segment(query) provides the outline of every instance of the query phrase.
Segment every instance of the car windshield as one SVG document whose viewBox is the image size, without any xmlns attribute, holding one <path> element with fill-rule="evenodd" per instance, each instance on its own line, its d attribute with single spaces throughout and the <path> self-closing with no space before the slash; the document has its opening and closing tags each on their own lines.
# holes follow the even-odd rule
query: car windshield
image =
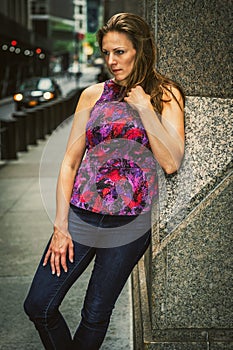
<svg viewBox="0 0 233 350">
<path fill-rule="evenodd" d="M 47 90 L 51 88 L 52 87 L 52 83 L 50 79 L 46 78 L 42 78 L 44 79 L 40 79 L 38 82 L 38 89 L 41 90 Z"/>
<path fill-rule="evenodd" d="M 24 89 L 35 90 L 47 90 L 51 89 L 52 85 L 51 79 L 47 78 L 41 78 L 39 79 L 31 79 L 24 82 L 20 87 L 21 89 L 26 90 Z"/>
</svg>

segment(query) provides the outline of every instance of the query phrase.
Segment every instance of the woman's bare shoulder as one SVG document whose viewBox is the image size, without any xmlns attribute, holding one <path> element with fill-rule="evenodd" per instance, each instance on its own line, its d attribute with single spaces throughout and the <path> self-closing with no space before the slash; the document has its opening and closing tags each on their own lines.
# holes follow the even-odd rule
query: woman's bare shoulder
<svg viewBox="0 0 233 350">
<path fill-rule="evenodd" d="M 169 102 L 169 103 L 174 101 L 177 102 L 183 107 L 184 101 L 184 99 L 181 92 L 177 87 L 170 85 L 166 84 L 168 85 L 161 86 L 163 92 L 162 99 L 164 103 Z"/>
<path fill-rule="evenodd" d="M 92 107 L 101 96 L 104 88 L 104 83 L 99 83 L 90 86 L 84 89 L 80 97 L 82 104 L 86 104 L 86 107 Z"/>
</svg>

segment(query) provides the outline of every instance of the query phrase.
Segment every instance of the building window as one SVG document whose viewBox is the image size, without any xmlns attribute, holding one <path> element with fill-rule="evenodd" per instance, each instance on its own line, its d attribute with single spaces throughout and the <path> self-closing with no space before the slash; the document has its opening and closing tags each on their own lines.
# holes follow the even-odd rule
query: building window
<svg viewBox="0 0 233 350">
<path fill-rule="evenodd" d="M 81 5 L 77 6 L 79 7 L 79 14 L 83 14 L 83 6 Z"/>
<path fill-rule="evenodd" d="M 40 6 L 39 9 L 39 14 L 46 14 L 46 7 L 44 6 Z"/>
<path fill-rule="evenodd" d="M 37 1 L 33 0 L 31 3 L 31 14 L 38 14 L 42 15 L 47 14 L 48 10 L 47 12 L 47 2 L 44 0 Z"/>
<path fill-rule="evenodd" d="M 36 5 L 35 1 L 32 1 L 31 4 L 31 14 L 35 14 L 36 12 Z"/>
</svg>

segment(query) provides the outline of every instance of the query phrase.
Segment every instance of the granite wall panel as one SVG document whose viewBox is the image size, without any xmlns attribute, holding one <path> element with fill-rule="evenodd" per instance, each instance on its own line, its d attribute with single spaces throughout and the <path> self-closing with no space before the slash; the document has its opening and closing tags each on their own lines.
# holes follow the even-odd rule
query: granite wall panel
<svg viewBox="0 0 233 350">
<path fill-rule="evenodd" d="M 157 66 L 158 70 L 181 83 L 187 96 L 185 111 L 186 151 L 181 168 L 176 174 L 167 176 L 159 168 L 159 199 L 154 208 L 153 217 L 153 233 L 150 259 L 145 260 L 148 292 L 149 298 L 152 335 L 146 338 L 143 345 L 134 349 L 185 350 L 229 350 L 233 348 L 233 313 L 231 299 L 233 288 L 231 280 L 232 252 L 232 179 L 231 175 L 232 157 L 232 60 L 230 54 L 232 47 L 232 24 L 233 2 L 229 0 L 187 0 L 183 1 L 167 0 L 144 0 L 144 15 L 154 31 L 157 43 Z"/>
<path fill-rule="evenodd" d="M 172 232 L 194 207 L 198 205 L 217 185 L 226 175 L 231 166 L 233 145 L 232 138 L 232 126 L 233 122 L 232 107 L 232 100 L 228 99 L 197 97 L 191 96 L 187 98 L 185 110 L 185 134 L 186 139 L 184 160 L 177 174 L 170 176 L 165 176 L 163 172 L 159 169 L 159 232 L 160 240 Z"/>
<path fill-rule="evenodd" d="M 195 342 L 198 350 L 198 344 L 220 344 L 223 349 L 233 342 L 233 332 L 232 301 L 233 289 L 231 268 L 233 264 L 232 251 L 232 218 L 233 206 L 232 202 L 233 182 L 233 175 L 226 178 L 190 215 L 186 220 L 177 230 L 167 237 L 154 254 L 152 260 L 152 307 L 151 311 L 152 325 L 152 338 L 161 345 L 161 349 L 173 349 L 172 345 L 167 346 L 161 344 L 177 342 L 175 349 L 189 349 L 180 343 L 191 344 Z M 155 345 L 150 349 L 157 349 Z"/>
<path fill-rule="evenodd" d="M 158 69 L 163 73 L 180 82 L 188 95 L 193 96 L 232 97 L 231 77 L 232 75 L 232 60 L 231 56 L 232 48 L 232 24 L 233 2 L 229 0 L 187 0 L 183 1 L 169 0 L 158 0 L 149 2 L 155 7 L 157 15 L 156 20 L 156 30 L 158 50 Z"/>
<path fill-rule="evenodd" d="M 143 350 L 210 350 L 206 347 L 208 346 L 204 343 L 199 343 L 195 342 L 187 344 L 188 343 L 180 343 L 174 342 L 176 343 L 168 342 L 163 343 L 161 342 L 157 343 L 146 344 Z M 231 349 L 227 349 L 225 350 L 229 350 Z"/>
</svg>

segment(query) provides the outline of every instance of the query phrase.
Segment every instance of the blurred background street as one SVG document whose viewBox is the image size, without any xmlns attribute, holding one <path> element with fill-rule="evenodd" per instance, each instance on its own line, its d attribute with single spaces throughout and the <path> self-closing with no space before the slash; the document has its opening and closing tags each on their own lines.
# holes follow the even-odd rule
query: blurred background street
<svg viewBox="0 0 233 350">
<path fill-rule="evenodd" d="M 53 79 L 57 82 L 61 89 L 62 95 L 64 97 L 68 95 L 71 90 L 78 89 L 82 89 L 86 87 L 92 83 L 97 81 L 97 76 L 101 70 L 97 67 L 93 66 L 89 66 L 85 64 L 82 64 L 82 77 L 77 80 L 75 76 L 71 76 L 62 74 L 58 75 Z M 13 96 L 8 96 L 0 100 L 0 120 L 8 120 L 11 116 L 14 111 L 15 111 L 15 107 L 14 103 Z"/>
</svg>

